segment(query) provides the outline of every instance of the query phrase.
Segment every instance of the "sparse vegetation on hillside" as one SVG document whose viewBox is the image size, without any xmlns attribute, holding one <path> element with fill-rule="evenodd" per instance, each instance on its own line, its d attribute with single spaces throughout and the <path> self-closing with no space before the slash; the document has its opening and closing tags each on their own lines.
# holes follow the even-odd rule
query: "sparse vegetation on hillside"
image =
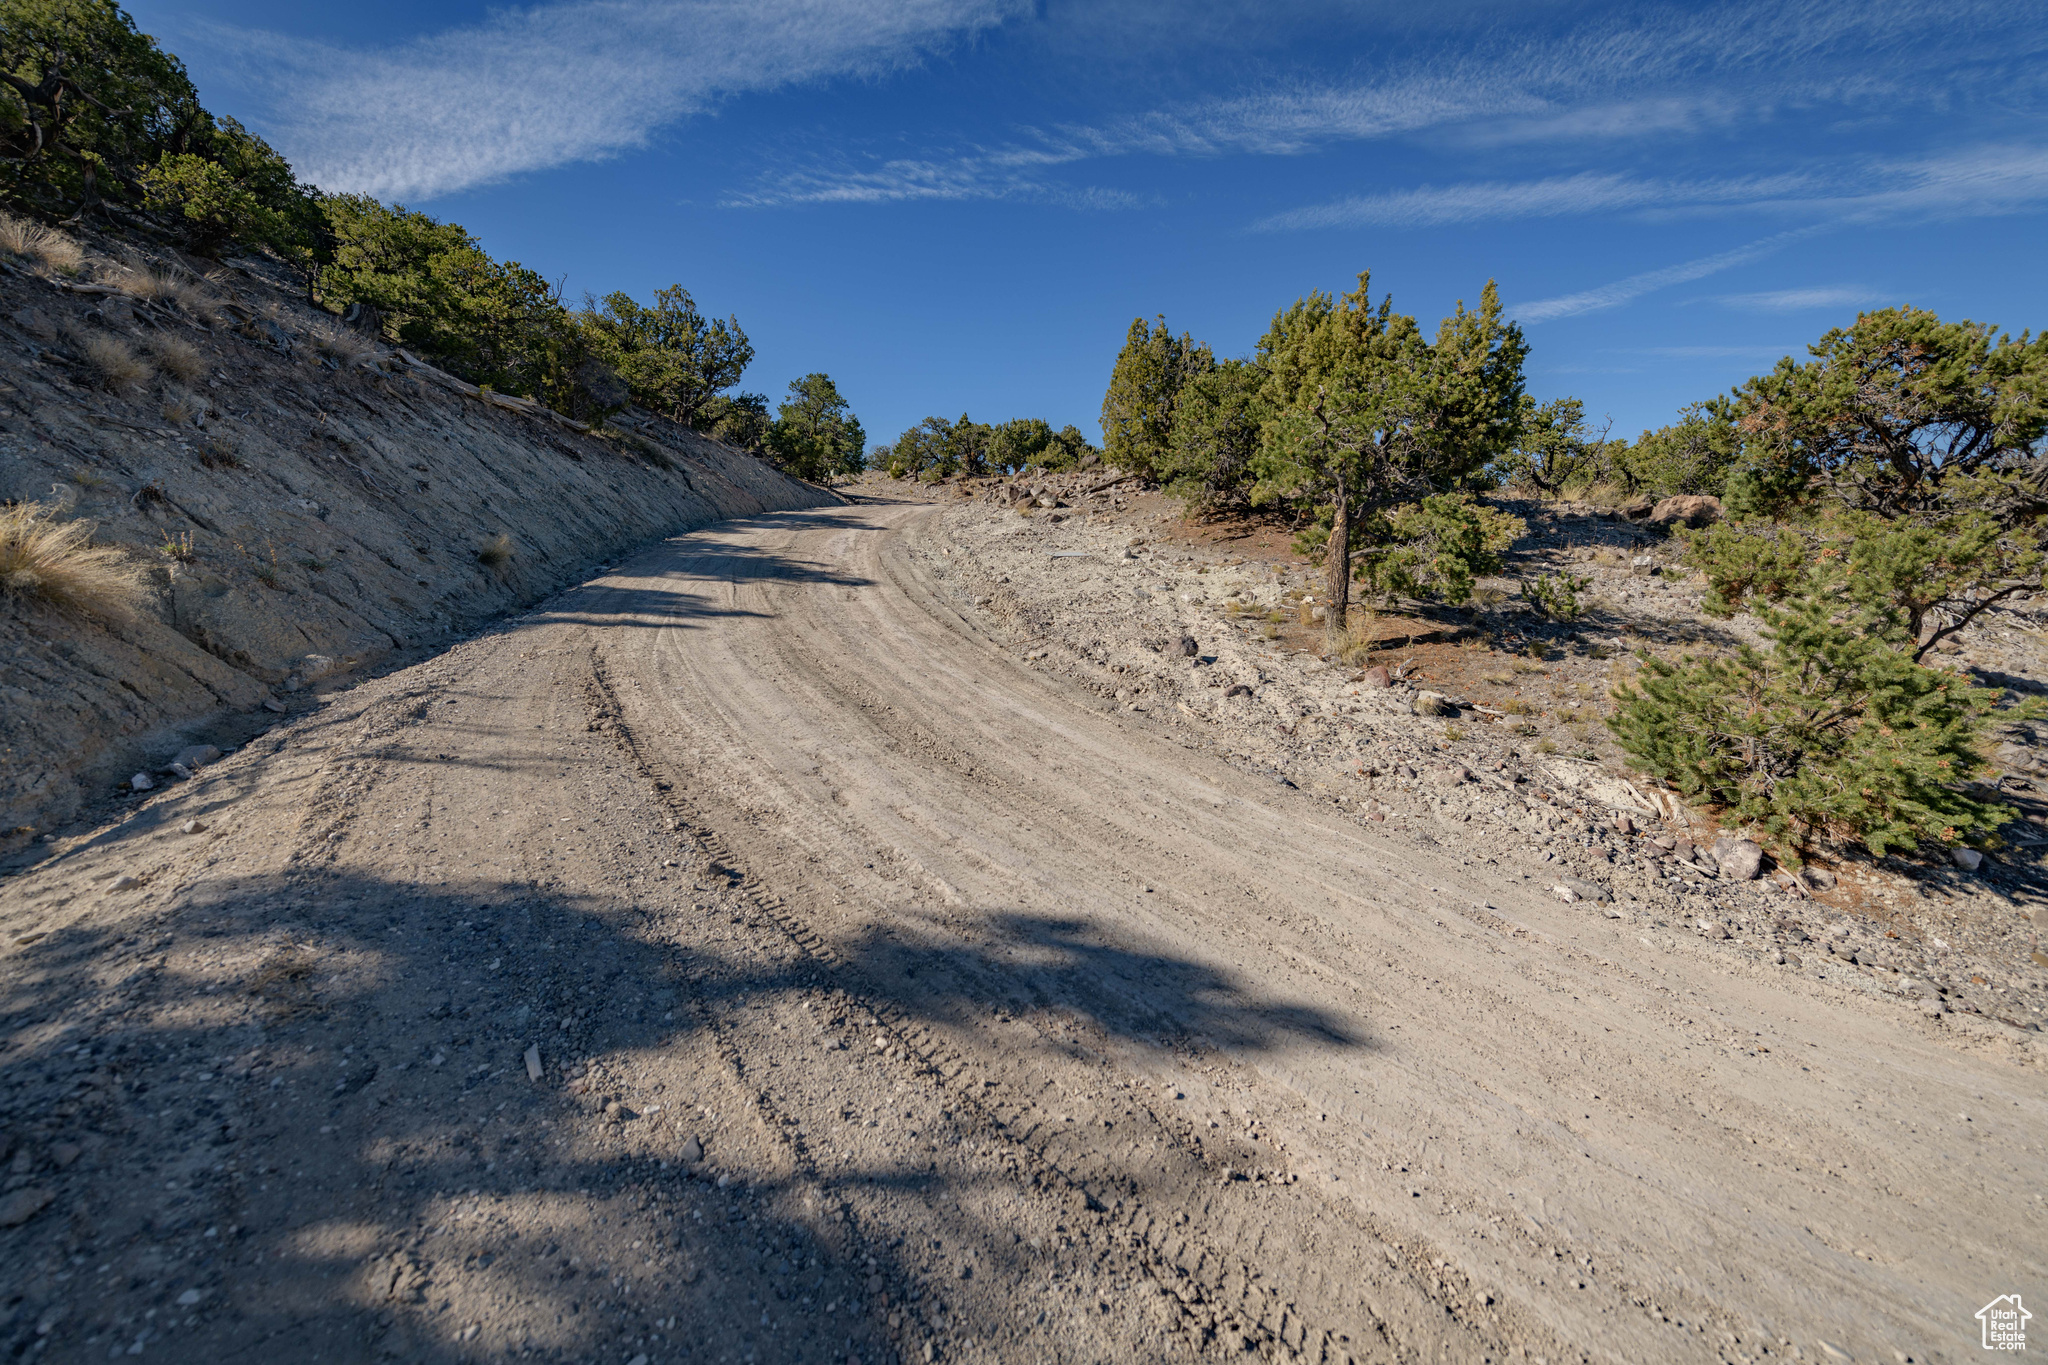
<svg viewBox="0 0 2048 1365">
<path fill-rule="evenodd" d="M 1117 358 L 1103 409 L 1111 456 L 1204 514 L 1271 517 L 1298 529 L 1296 547 L 1326 567 L 1315 616 L 1328 630 L 1326 653 L 1351 660 L 1360 651 L 1345 622 L 1353 582 L 1381 601 L 1407 598 L 1517 610 L 1554 629 L 1609 613 L 1586 576 L 1552 567 L 1524 579 L 1517 599 L 1476 581 L 1499 572 L 1522 523 L 1473 496 L 1495 488 L 1532 497 L 1590 499 L 1646 520 L 1657 498 L 1673 497 L 1689 563 L 1705 575 L 1708 614 L 1757 613 L 1766 641 L 1677 660 L 1645 657 L 1642 675 L 1621 685 L 1610 725 L 1623 751 L 1646 771 L 1747 823 L 1791 861 L 1816 837 L 1857 841 L 1877 853 L 1985 839 L 2011 812 L 1971 785 L 1998 730 L 2026 717 L 1959 672 L 1927 667 L 1927 656 L 1993 606 L 2042 589 L 2048 550 L 2048 341 L 1905 308 L 1867 313 L 1794 359 L 1627 442 L 1594 428 L 1577 398 L 1535 399 L 1522 391 L 1523 339 L 1487 287 L 1477 310 L 1458 309 L 1431 341 L 1387 300 L 1373 302 L 1361 287 L 1340 300 L 1313 293 L 1279 312 L 1252 357 L 1216 363 L 1207 345 L 1136 319 Z M 935 420 L 898 443 L 898 451 L 938 449 L 948 435 Z"/>
<path fill-rule="evenodd" d="M 354 361 L 365 338 L 386 337 L 474 384 L 536 400 L 580 420 L 599 422 L 631 403 L 777 459 L 764 398 L 727 398 L 754 355 L 736 318 L 706 320 L 681 284 L 658 291 L 650 306 L 617 291 L 572 310 L 546 276 L 520 262 L 496 259 L 463 226 L 361 194 L 328 195 L 299 182 L 287 160 L 234 120 L 205 111 L 183 67 L 109 0 L 0 0 L 0 203 L 47 221 L 0 218 L 0 248 L 58 273 L 75 273 L 82 258 L 76 242 L 45 224 L 60 219 L 170 239 L 202 257 L 266 251 L 299 272 L 311 301 L 350 320 L 354 333 L 336 328 L 316 338 L 316 350 L 343 365 Z M 195 283 L 167 274 L 122 281 L 126 292 L 197 308 Z M 813 447 L 799 441 L 791 458 L 816 463 Z M 836 453 L 826 463 L 843 472 L 858 463 Z"/>
<path fill-rule="evenodd" d="M 104 616 L 127 615 L 143 596 L 142 583 L 128 555 L 122 549 L 92 544 L 93 526 L 84 520 L 62 520 L 56 509 L 31 501 L 0 507 L 0 594 L 13 599 L 42 601 L 56 606 Z"/>
</svg>

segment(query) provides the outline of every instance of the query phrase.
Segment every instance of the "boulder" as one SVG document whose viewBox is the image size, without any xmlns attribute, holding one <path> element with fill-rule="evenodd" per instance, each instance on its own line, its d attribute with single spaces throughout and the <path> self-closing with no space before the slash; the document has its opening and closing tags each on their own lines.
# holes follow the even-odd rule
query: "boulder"
<svg viewBox="0 0 2048 1365">
<path fill-rule="evenodd" d="M 1712 854 L 1723 878 L 1739 881 L 1753 880 L 1760 874 L 1763 856 L 1762 848 L 1751 840 L 1723 836 L 1716 839 L 1712 849 Z"/>
<path fill-rule="evenodd" d="M 1455 717 L 1458 713 L 1458 709 L 1439 693 L 1426 690 L 1417 693 L 1413 700 L 1413 709 L 1415 714 L 1421 716 L 1440 716 Z"/>
<path fill-rule="evenodd" d="M 1198 641 L 1191 635 L 1182 635 L 1178 642 L 1178 652 L 1181 657 L 1188 658 L 1194 658 L 1199 656 L 1200 651 Z"/>
<path fill-rule="evenodd" d="M 1623 518 L 1632 522 L 1641 522 L 1647 520 L 1654 512 L 1657 505 L 1656 500 L 1646 496 L 1642 496 L 1633 499 L 1619 506 L 1617 510 Z"/>
<path fill-rule="evenodd" d="M 1648 525 L 1666 529 L 1678 525 L 1701 527 L 1723 519 L 1723 506 L 1718 498 L 1706 495 L 1679 495 L 1666 498 L 1656 504 L 1648 517 Z"/>
<path fill-rule="evenodd" d="M 1366 670 L 1363 675 L 1361 681 L 1367 686 L 1375 688 L 1386 688 L 1391 686 L 1391 677 L 1388 670 L 1382 666 L 1375 666 Z"/>
<path fill-rule="evenodd" d="M 209 744 L 192 745 L 180 751 L 172 760 L 173 765 L 181 765 L 189 769 L 196 769 L 217 761 L 221 756 L 219 749 Z"/>
<path fill-rule="evenodd" d="M 1585 901 L 1595 903 L 1606 903 L 1612 899 L 1608 888 L 1596 882 L 1576 877 L 1567 876 L 1559 879 L 1553 890 L 1562 899 L 1568 902 Z"/>
<path fill-rule="evenodd" d="M 1973 849 L 1959 847 L 1951 850 L 1951 858 L 1957 867 L 1965 871 L 1976 871 L 1981 867 L 1983 860 L 1983 853 Z"/>
</svg>

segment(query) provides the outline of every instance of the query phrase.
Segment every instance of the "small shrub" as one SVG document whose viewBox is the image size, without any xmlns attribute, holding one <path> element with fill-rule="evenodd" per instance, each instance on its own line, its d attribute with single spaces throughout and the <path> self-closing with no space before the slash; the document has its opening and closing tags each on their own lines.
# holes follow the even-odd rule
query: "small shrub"
<svg viewBox="0 0 2048 1365">
<path fill-rule="evenodd" d="M 1297 604 L 1295 612 L 1297 623 L 1304 626 L 1312 625 L 1315 620 L 1315 605 L 1310 601 L 1305 599 Z"/>
<path fill-rule="evenodd" d="M 1584 610 L 1578 595 L 1589 586 L 1590 579 L 1568 574 L 1547 575 L 1535 580 L 1524 580 L 1520 588 L 1522 598 L 1541 615 L 1551 620 L 1570 621 L 1578 618 Z"/>
<path fill-rule="evenodd" d="M 1535 709 L 1527 700 L 1517 697 L 1501 700 L 1500 709 L 1510 715 L 1526 715 L 1533 714 Z"/>
<path fill-rule="evenodd" d="M 191 534 L 188 530 L 174 533 L 166 533 L 164 541 L 158 548 L 158 554 L 177 563 L 191 563 L 196 558 Z"/>
<path fill-rule="evenodd" d="M 1277 625 L 1268 623 L 1264 628 L 1262 632 L 1263 639 L 1271 640 L 1279 638 L 1280 632 Z"/>
<path fill-rule="evenodd" d="M 187 395 L 176 395 L 166 401 L 161 414 L 166 421 L 178 426 L 189 425 L 196 421 L 201 411 L 201 404 Z"/>
<path fill-rule="evenodd" d="M 1466 737 L 1466 731 L 1460 725 L 1453 723 L 1447 723 L 1443 730 L 1443 739 L 1449 743 L 1455 743 L 1463 741 Z"/>
<path fill-rule="evenodd" d="M 148 352 L 163 371 L 180 382 L 190 385 L 199 382 L 206 373 L 206 362 L 203 353 L 191 342 L 166 333 L 158 333 L 148 342 Z"/>
<path fill-rule="evenodd" d="M 206 443 L 198 452 L 198 459 L 202 466 L 210 470 L 226 470 L 240 467 L 240 462 L 231 448 L 221 441 L 215 440 Z"/>
<path fill-rule="evenodd" d="M 153 374 L 152 366 L 123 339 L 103 333 L 91 333 L 78 339 L 77 346 L 105 389 L 114 392 L 130 391 L 144 386 Z"/>
<path fill-rule="evenodd" d="M 487 540 L 477 552 L 476 558 L 480 564 L 487 568 L 496 569 L 508 564 L 514 555 L 514 544 L 509 534 L 501 532 Z"/>
<path fill-rule="evenodd" d="M 1558 752 L 1557 744 L 1546 738 L 1539 741 L 1536 747 L 1538 753 L 1544 755 L 1551 755 Z"/>
<path fill-rule="evenodd" d="M 30 501 L 0 509 L 0 595 L 20 599 L 37 598 L 58 606 L 105 616 L 128 616 L 143 596 L 143 586 L 123 550 L 91 544 L 92 524 L 82 521 L 57 521 L 55 509 Z"/>
<path fill-rule="evenodd" d="M 1859 842 L 1877 856 L 1931 842 L 1945 846 L 1989 835 L 2014 815 L 2008 807 L 1973 796 L 1963 786 L 1982 769 L 1991 726 L 2036 715 L 2038 702 L 1998 712 L 1996 689 L 1976 686 L 1962 675 L 1921 666 L 1909 656 L 1910 637 L 1880 616 L 1844 610 L 1838 595 L 1804 596 L 1788 607 L 1762 607 L 1768 651 L 1744 645 L 1733 658 L 1702 658 L 1674 664 L 1643 654 L 1640 686 L 1616 689 L 1619 711 L 1606 722 L 1625 752 L 1690 798 L 1720 804 L 1763 833 L 1783 860 L 1796 865 L 1799 851 L 1819 832 Z"/>
<path fill-rule="evenodd" d="M 1288 618 L 1284 611 L 1275 610 L 1268 613 L 1266 620 L 1271 624 L 1276 625 L 1284 623 Z"/>
</svg>

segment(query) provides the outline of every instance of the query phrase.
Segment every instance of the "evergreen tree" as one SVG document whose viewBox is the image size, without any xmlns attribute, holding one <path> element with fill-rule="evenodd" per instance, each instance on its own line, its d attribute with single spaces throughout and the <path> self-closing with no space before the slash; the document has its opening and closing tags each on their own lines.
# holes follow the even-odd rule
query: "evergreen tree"
<svg viewBox="0 0 2048 1365">
<path fill-rule="evenodd" d="M 464 228 L 400 206 L 386 206 L 365 194 L 329 198 L 324 205 L 333 243 L 333 260 L 319 271 L 319 300 L 337 311 L 355 302 L 377 309 L 390 336 L 472 382 L 552 401 L 590 355 L 581 333 L 550 282 L 520 263 L 494 260 Z"/>
<path fill-rule="evenodd" d="M 587 300 L 580 320 L 596 354 L 627 382 L 637 403 L 680 424 L 694 427 L 715 396 L 738 383 L 753 356 L 753 348 L 735 318 L 706 320 L 682 285 L 657 290 L 653 306 L 643 306 L 626 293 L 616 291 L 600 301 Z"/>
<path fill-rule="evenodd" d="M 1932 312 L 1904 307 L 1863 314 L 1851 328 L 1830 330 L 1811 350 L 1808 363 L 1783 359 L 1771 374 L 1750 379 L 1715 409 L 1741 442 L 1726 489 L 1735 522 L 1693 537 L 1691 554 L 1713 585 L 1712 607 L 1727 613 L 1758 593 L 1768 599 L 1819 591 L 1796 566 L 1831 574 L 1833 560 L 1854 568 L 1846 589 L 1856 600 L 1900 615 L 1917 659 L 2002 599 L 2041 588 L 2044 542 L 2048 533 L 2048 336 L 2012 338 L 1975 322 L 1943 323 Z"/>
<path fill-rule="evenodd" d="M 1837 595 L 1820 591 L 1760 610 L 1770 648 L 1740 647 L 1733 659 L 1701 658 L 1673 664 L 1646 655 L 1640 685 L 1616 690 L 1617 712 L 1607 721 L 1621 746 L 1644 767 L 1689 797 L 1722 806 L 1758 830 L 1784 861 L 1797 864 L 1802 848 L 1819 832 L 1859 841 L 1878 856 L 1930 842 L 1946 845 L 1987 835 L 2012 816 L 2008 808 L 1972 795 L 1960 785 L 1982 769 L 1981 735 L 1993 716 L 1998 691 L 1914 662 L 1898 621 L 1885 612 L 1850 608 Z"/>
<path fill-rule="evenodd" d="M 698 414 L 699 428 L 724 442 L 750 454 L 765 458 L 769 455 L 768 440 L 773 421 L 765 394 L 750 392 L 716 395 Z"/>
<path fill-rule="evenodd" d="M 1195 505 L 1212 510 L 1246 501 L 1253 457 L 1259 449 L 1266 373 L 1255 361 L 1231 359 L 1189 380 L 1179 395 L 1169 449 L 1157 472 L 1168 491 Z"/>
<path fill-rule="evenodd" d="M 1268 376 L 1255 502 L 1289 501 L 1323 521 L 1301 543 L 1324 553 L 1329 630 L 1336 634 L 1346 625 L 1355 549 L 1367 548 L 1366 575 L 1401 543 L 1387 516 L 1396 506 L 1462 487 L 1512 447 L 1523 416 L 1521 367 L 1527 350 L 1518 327 L 1501 319 L 1496 287 L 1489 281 L 1474 312 L 1463 305 L 1441 324 L 1434 344 L 1425 340 L 1411 317 L 1393 313 L 1390 298 L 1371 306 L 1368 274 L 1360 273 L 1358 290 L 1333 303 L 1318 292 L 1281 311 L 1260 344 L 1259 361 Z"/>
<path fill-rule="evenodd" d="M 766 446 L 778 466 L 806 480 L 821 481 L 836 476 L 859 474 L 864 464 L 865 432 L 827 374 L 814 373 L 789 383 L 787 399 L 779 406 L 777 418 L 767 433 Z"/>
<path fill-rule="evenodd" d="M 1177 338 L 1170 333 L 1162 316 L 1153 327 L 1135 318 L 1115 362 L 1102 407 L 1101 424 L 1104 435 L 1104 456 L 1110 463 L 1151 478 L 1168 458 L 1179 394 L 1189 380 L 1214 368 L 1213 356 L 1206 345 L 1196 343 L 1185 332 Z"/>
</svg>

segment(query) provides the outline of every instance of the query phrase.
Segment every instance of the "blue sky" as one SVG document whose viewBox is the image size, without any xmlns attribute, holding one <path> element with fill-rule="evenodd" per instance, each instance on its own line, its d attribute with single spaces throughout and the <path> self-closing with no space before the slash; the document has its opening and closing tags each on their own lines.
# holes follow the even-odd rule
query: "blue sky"
<svg viewBox="0 0 2048 1365">
<path fill-rule="evenodd" d="M 684 283 L 707 312 L 736 314 L 758 348 L 743 387 L 771 393 L 811 369 L 833 374 L 878 442 L 931 413 L 1095 424 L 1110 365 L 1132 316 L 1160 314 L 1225 354 L 1248 354 L 1274 310 L 1311 289 L 1346 290 L 1361 269 L 1427 327 L 1493 277 L 1533 343 L 1528 380 L 1538 398 L 1575 394 L 1620 436 L 1659 424 L 1873 306 L 1909 303 L 2018 330 L 2048 325 L 2048 10 L 2014 3 L 1747 3 L 1687 6 L 1220 0 L 559 0 L 511 10 L 452 0 L 279 5 L 275 0 L 144 1 L 131 12 L 188 64 L 208 104 L 263 131 L 316 184 L 374 193 L 467 225 L 495 252 L 564 280 L 570 296 Z"/>
</svg>

